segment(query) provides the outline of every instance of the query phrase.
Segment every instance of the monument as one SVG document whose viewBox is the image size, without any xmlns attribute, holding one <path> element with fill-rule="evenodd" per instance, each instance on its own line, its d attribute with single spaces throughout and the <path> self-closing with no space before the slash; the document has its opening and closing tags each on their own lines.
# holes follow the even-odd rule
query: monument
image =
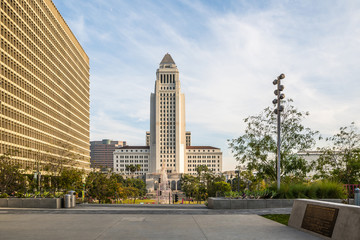
<svg viewBox="0 0 360 240">
<path fill-rule="evenodd" d="M 172 201 L 172 194 L 170 185 L 168 180 L 166 168 L 164 166 L 161 171 L 161 174 L 159 180 L 159 186 L 157 194 L 158 194 L 158 203 L 161 204 L 170 204 Z"/>
</svg>

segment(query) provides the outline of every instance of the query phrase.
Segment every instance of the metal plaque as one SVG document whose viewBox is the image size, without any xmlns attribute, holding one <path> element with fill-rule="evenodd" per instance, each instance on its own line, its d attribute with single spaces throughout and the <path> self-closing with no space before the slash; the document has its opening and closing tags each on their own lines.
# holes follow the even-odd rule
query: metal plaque
<svg viewBox="0 0 360 240">
<path fill-rule="evenodd" d="M 339 209 L 335 208 L 331 208 L 317 205 L 308 204 L 306 208 L 306 209 L 301 227 L 305 229 L 331 238 L 336 221 L 338 214 Z"/>
</svg>

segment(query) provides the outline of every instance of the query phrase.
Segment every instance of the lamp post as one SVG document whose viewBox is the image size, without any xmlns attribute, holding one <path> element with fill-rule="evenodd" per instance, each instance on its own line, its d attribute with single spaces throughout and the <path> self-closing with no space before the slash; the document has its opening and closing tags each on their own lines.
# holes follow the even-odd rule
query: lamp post
<svg viewBox="0 0 360 240">
<path fill-rule="evenodd" d="M 240 171 L 238 168 L 237 170 L 235 170 L 236 175 L 237 173 L 237 191 L 240 192 L 240 176 L 239 175 Z"/>
<path fill-rule="evenodd" d="M 285 79 L 285 76 L 282 72 L 273 82 L 274 85 L 277 85 L 277 89 L 273 92 L 277 97 L 277 99 L 274 99 L 273 102 L 274 105 L 277 105 L 277 107 L 274 111 L 275 114 L 277 114 L 277 162 L 276 166 L 277 172 L 277 188 L 279 191 L 280 187 L 280 161 L 281 157 L 280 153 L 281 141 L 280 131 L 281 133 L 280 118 L 280 114 L 284 109 L 284 108 L 281 104 L 281 100 L 285 98 L 285 94 L 281 93 L 284 89 L 284 87 L 281 83 L 281 79 Z"/>
<path fill-rule="evenodd" d="M 41 197 L 41 180 L 40 163 L 40 159 L 37 157 L 39 157 L 36 153 L 34 156 L 36 160 L 36 172 L 34 174 L 34 179 L 36 180 L 36 184 L 37 186 L 36 191 L 38 191 Z"/>
</svg>

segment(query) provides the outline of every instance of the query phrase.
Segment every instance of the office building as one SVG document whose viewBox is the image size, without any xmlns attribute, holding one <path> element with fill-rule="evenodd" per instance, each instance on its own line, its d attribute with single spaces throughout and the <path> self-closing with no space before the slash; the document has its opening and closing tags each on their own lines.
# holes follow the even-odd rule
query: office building
<svg viewBox="0 0 360 240">
<path fill-rule="evenodd" d="M 1 0 L 1 64 L 0 87 L 0 154 L 11 152 L 13 160 L 20 164 L 25 168 L 33 169 L 35 165 L 45 166 L 41 164 L 53 160 L 59 160 L 76 167 L 90 170 L 89 129 L 89 58 L 51 0 L 17 0 L 7 1 Z"/>
<path fill-rule="evenodd" d="M 91 168 L 113 168 L 113 154 L 116 148 L 124 146 L 126 146 L 126 142 L 124 141 L 112 141 L 108 139 L 104 139 L 101 141 L 91 141 L 90 144 L 90 156 Z"/>
</svg>

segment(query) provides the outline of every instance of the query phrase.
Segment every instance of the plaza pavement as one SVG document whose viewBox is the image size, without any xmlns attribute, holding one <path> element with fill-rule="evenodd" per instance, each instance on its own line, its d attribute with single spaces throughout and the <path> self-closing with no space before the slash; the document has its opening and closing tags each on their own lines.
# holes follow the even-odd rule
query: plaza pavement
<svg viewBox="0 0 360 240">
<path fill-rule="evenodd" d="M 18 209 L 0 208 L 0 239 L 74 239 L 78 240 L 87 239 L 184 239 L 219 239 L 223 240 L 228 239 L 252 240 L 257 239 L 280 240 L 305 239 L 310 240 L 319 238 L 264 218 L 258 215 L 274 213 L 291 213 L 291 208 L 273 209 L 219 210 L 208 209 L 201 205 L 185 205 L 181 206 L 171 205 L 117 205 L 81 205 L 71 209 Z"/>
</svg>

